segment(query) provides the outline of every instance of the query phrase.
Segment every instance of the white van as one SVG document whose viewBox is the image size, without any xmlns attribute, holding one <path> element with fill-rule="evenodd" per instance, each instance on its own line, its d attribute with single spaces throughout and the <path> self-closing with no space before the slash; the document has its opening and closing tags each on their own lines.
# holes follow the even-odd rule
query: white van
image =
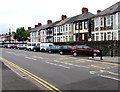
<svg viewBox="0 0 120 92">
<path fill-rule="evenodd" d="M 26 49 L 30 51 L 32 51 L 30 50 L 36 51 L 40 49 L 40 46 L 41 42 L 27 42 L 27 48 Z"/>
<path fill-rule="evenodd" d="M 48 49 L 46 48 L 50 46 L 54 46 L 54 44 L 52 43 L 40 43 L 40 51 L 42 52 L 44 52 Z"/>
</svg>

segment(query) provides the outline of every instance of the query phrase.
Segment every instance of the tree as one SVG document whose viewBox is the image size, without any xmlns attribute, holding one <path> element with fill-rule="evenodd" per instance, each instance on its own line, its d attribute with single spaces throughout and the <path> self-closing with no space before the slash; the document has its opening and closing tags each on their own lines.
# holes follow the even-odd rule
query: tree
<svg viewBox="0 0 120 92">
<path fill-rule="evenodd" d="M 23 28 L 25 27 L 21 27 L 16 29 L 16 33 L 14 35 L 14 39 L 18 40 L 19 41 L 23 41 L 23 42 L 27 40 L 29 40 L 30 34 L 31 33 Z"/>
</svg>

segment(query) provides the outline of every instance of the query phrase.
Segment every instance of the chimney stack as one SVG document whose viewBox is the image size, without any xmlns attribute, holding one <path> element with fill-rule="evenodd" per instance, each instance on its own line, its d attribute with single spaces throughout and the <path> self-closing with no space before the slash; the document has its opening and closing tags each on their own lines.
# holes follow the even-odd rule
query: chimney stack
<svg viewBox="0 0 120 92">
<path fill-rule="evenodd" d="M 63 20 L 67 18 L 67 16 L 65 15 L 61 15 L 61 20 Z"/>
<path fill-rule="evenodd" d="M 42 26 L 42 24 L 40 23 L 38 23 L 38 27 Z"/>
<path fill-rule="evenodd" d="M 97 14 L 101 12 L 101 10 L 97 10 Z"/>
<path fill-rule="evenodd" d="M 82 10 L 82 14 L 87 13 L 88 13 L 88 8 L 83 7 Z"/>
<path fill-rule="evenodd" d="M 35 25 L 35 28 L 39 26 L 37 25 Z"/>
<path fill-rule="evenodd" d="M 28 27 L 28 30 L 31 30 L 31 27 Z"/>
<path fill-rule="evenodd" d="M 52 22 L 52 20 L 47 20 L 47 24 L 51 24 Z"/>
</svg>

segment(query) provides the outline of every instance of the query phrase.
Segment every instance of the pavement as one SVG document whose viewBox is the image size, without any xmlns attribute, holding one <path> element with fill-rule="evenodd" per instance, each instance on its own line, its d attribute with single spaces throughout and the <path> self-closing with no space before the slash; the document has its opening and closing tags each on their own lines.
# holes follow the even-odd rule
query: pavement
<svg viewBox="0 0 120 92">
<path fill-rule="evenodd" d="M 101 57 L 93 57 L 95 58 L 90 57 L 88 58 L 94 60 L 98 60 L 105 62 L 116 63 L 120 64 L 120 57 L 112 57 L 108 56 L 104 56 L 103 55 L 102 60 L 99 58 Z"/>
<path fill-rule="evenodd" d="M 2 85 L 2 92 L 7 92 L 5 91 L 13 90 L 10 92 L 14 92 L 22 90 L 23 92 L 26 91 L 31 91 L 29 90 L 34 91 L 32 90 L 36 91 L 34 90 L 40 90 L 40 88 L 39 88 L 34 84 L 28 80 L 25 79 L 21 77 L 15 73 L 3 63 L 1 61 L 0 63 L 2 64 L 2 68 L 1 67 L 0 69 L 2 69 L 2 82 L 0 80 L 0 82 Z"/>
</svg>

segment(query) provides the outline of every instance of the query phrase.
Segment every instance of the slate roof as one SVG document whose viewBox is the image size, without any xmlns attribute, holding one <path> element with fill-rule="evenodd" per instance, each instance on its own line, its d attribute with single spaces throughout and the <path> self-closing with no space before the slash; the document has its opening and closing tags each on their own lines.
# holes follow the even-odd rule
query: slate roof
<svg viewBox="0 0 120 92">
<path fill-rule="evenodd" d="M 58 26 L 66 24 L 67 21 L 71 19 L 69 18 L 65 18 L 67 19 L 62 20 L 55 25 L 56 26 Z"/>
<path fill-rule="evenodd" d="M 98 16 L 103 16 L 113 14 L 117 12 L 120 12 L 120 1 L 115 4 L 111 6 L 106 9 L 95 15 L 95 17 Z"/>
<path fill-rule="evenodd" d="M 86 13 L 77 15 L 70 18 L 66 23 L 71 23 L 77 21 L 89 19 L 93 17 L 95 15 L 89 12 Z"/>
<path fill-rule="evenodd" d="M 49 28 L 53 27 L 61 21 L 60 19 L 59 21 L 57 21 L 49 25 L 51 26 L 47 27 Z"/>
</svg>

